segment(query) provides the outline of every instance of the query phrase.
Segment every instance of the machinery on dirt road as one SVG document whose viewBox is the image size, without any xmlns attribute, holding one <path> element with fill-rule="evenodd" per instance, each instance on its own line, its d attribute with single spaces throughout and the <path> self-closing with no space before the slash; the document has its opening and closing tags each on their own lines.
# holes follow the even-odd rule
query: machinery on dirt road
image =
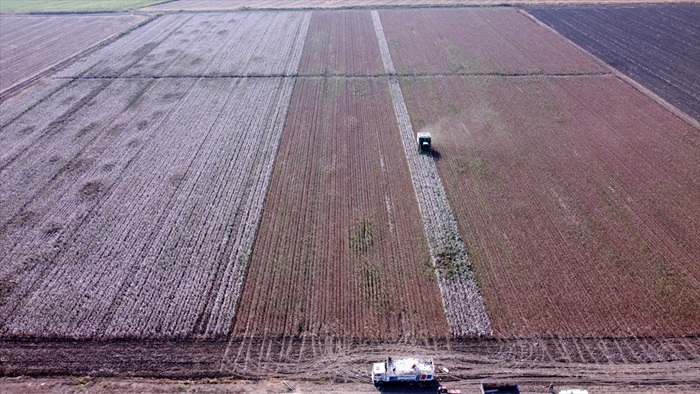
<svg viewBox="0 0 700 394">
<path fill-rule="evenodd" d="M 426 152 L 431 150 L 431 134 L 428 132 L 418 132 L 417 134 L 417 138 L 418 152 Z"/>
<path fill-rule="evenodd" d="M 438 389 L 437 393 L 440 394 L 461 394 L 461 390 L 460 389 L 452 388 L 448 388 L 444 386 L 440 386 Z"/>
<path fill-rule="evenodd" d="M 372 373 L 372 380 L 375 385 L 379 385 L 386 382 L 407 382 L 427 383 L 435 381 L 435 368 L 432 359 L 423 359 L 412 357 L 392 359 L 392 357 L 388 357 L 386 361 L 373 364 Z"/>
</svg>

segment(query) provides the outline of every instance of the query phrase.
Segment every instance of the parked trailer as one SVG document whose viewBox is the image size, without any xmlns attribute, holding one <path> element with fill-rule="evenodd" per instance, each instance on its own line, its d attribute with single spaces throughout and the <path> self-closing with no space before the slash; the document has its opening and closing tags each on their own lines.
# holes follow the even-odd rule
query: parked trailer
<svg viewBox="0 0 700 394">
<path fill-rule="evenodd" d="M 404 358 L 393 359 L 389 356 L 386 361 L 373 364 L 372 375 L 372 382 L 377 385 L 387 382 L 412 382 L 425 383 L 435 381 L 435 368 L 432 359 L 423 359 L 410 357 Z"/>
<path fill-rule="evenodd" d="M 520 393 L 518 384 L 504 383 L 481 383 L 481 394 L 518 394 Z"/>
</svg>

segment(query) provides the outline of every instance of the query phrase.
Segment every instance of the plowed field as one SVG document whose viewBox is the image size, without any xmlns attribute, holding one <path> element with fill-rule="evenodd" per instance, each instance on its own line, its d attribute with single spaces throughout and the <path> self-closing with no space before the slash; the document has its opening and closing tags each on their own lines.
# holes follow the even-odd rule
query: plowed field
<svg viewBox="0 0 700 394">
<path fill-rule="evenodd" d="M 653 5 L 641 7 L 621 7 L 607 6 L 532 8 L 529 12 L 562 34 L 620 71 L 646 86 L 672 104 L 700 121 L 700 66 L 700 4 L 695 4 Z"/>
<path fill-rule="evenodd" d="M 441 157 L 438 166 L 462 229 L 497 334 L 507 336 L 528 336 L 680 335 L 696 334 L 700 313 L 700 272 L 695 262 L 700 261 L 700 211 L 694 201 L 700 200 L 699 136 L 697 131 L 614 77 L 584 76 L 565 78 L 439 77 L 402 81 L 409 111 L 416 118 L 431 123 Z"/>
</svg>

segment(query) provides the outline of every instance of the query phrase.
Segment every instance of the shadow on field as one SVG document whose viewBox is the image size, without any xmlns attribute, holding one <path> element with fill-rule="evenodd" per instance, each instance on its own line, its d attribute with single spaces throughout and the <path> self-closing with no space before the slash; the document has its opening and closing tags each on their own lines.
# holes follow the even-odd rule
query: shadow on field
<svg viewBox="0 0 700 394">
<path fill-rule="evenodd" d="M 401 382 L 389 382 L 378 385 L 374 385 L 380 393 L 400 393 L 423 394 L 436 394 L 440 385 L 436 380 L 430 383 L 420 384 Z"/>
<path fill-rule="evenodd" d="M 437 161 L 441 160 L 441 156 L 440 152 L 434 149 L 429 149 L 431 150 L 424 151 L 420 151 L 419 154 L 430 157 L 431 158 L 435 161 Z"/>
</svg>

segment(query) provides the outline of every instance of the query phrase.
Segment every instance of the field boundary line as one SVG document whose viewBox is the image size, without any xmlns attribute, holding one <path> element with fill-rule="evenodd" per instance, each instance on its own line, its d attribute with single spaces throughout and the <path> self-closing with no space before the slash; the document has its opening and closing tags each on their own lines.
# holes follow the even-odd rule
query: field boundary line
<svg viewBox="0 0 700 394">
<path fill-rule="evenodd" d="M 525 10 L 519 9 L 518 11 L 525 16 L 538 25 L 555 34 L 568 43 L 592 58 L 605 68 L 609 69 L 613 75 L 622 80 L 641 93 L 645 95 L 672 113 L 692 127 L 700 132 L 700 122 L 675 106 L 642 84 L 612 66 L 600 58 L 584 48 L 563 35 L 553 28 L 540 20 Z"/>
<path fill-rule="evenodd" d="M 51 78 L 57 80 L 112 80 L 116 79 L 131 80 L 185 79 L 221 79 L 268 78 L 272 79 L 281 78 L 315 79 L 331 79 L 335 78 L 350 79 L 375 78 L 397 77 L 412 78 L 469 77 L 526 78 L 546 77 L 559 78 L 584 77 L 614 75 L 611 72 L 557 73 L 533 72 L 529 73 L 475 72 L 477 73 L 392 73 L 370 74 L 353 74 L 353 75 L 338 73 L 328 74 L 297 74 L 281 73 L 259 74 L 255 73 L 245 74 L 193 74 L 171 75 L 142 75 L 120 76 L 105 75 L 99 76 L 59 76 Z"/>
<path fill-rule="evenodd" d="M 453 335 L 491 335 L 493 331 L 464 242 L 459 233 L 458 225 L 434 161 L 430 155 L 421 155 L 416 152 L 415 137 L 397 76 L 390 76 L 388 81 L 391 97 L 406 159 L 428 244 L 432 264 L 436 275 L 447 320 Z M 396 73 L 379 15 L 375 9 L 371 13 L 385 70 L 389 73 Z"/>
</svg>

